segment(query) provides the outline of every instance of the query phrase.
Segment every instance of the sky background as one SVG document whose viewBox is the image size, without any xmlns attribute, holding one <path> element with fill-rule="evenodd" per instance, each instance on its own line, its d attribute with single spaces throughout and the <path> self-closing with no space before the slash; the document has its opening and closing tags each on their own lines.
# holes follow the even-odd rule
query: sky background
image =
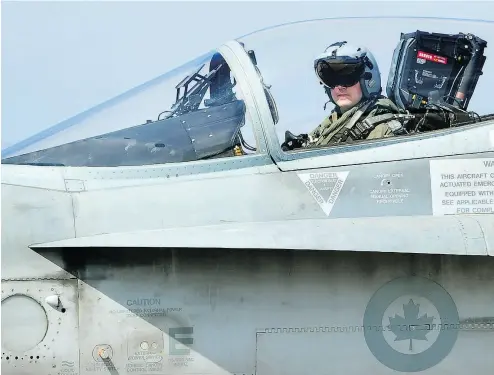
<svg viewBox="0 0 494 375">
<path fill-rule="evenodd" d="M 183 64 L 229 40 L 262 28 L 282 23 L 307 19 L 343 16 L 408 15 L 494 19 L 494 1 L 485 1 L 466 7 L 458 1 L 392 2 L 361 1 L 287 2 L 232 1 L 228 2 L 176 2 L 84 1 L 46 2 L 2 1 L 1 24 L 2 95 L 1 100 L 2 149 Z M 362 30 L 348 30 L 350 38 L 358 37 Z M 327 38 L 331 41 L 331 29 Z"/>
</svg>

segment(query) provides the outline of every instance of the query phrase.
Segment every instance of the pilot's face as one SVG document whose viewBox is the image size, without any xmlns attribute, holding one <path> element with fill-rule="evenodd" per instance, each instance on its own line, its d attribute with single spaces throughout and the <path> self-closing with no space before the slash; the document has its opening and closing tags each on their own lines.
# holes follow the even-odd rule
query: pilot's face
<svg viewBox="0 0 494 375">
<path fill-rule="evenodd" d="M 349 87 L 337 86 L 331 89 L 331 94 L 334 101 L 341 109 L 343 112 L 351 108 L 355 105 L 361 100 L 362 96 L 362 92 L 360 87 L 360 83 L 357 82 L 355 85 Z"/>
</svg>

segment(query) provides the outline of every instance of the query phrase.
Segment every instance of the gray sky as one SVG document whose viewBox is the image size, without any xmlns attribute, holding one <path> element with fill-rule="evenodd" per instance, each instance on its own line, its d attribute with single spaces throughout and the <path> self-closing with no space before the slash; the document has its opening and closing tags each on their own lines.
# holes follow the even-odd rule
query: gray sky
<svg viewBox="0 0 494 375">
<path fill-rule="evenodd" d="M 494 18 L 493 2 L 484 2 L 466 7 L 459 2 L 430 1 L 424 2 L 354 2 L 331 1 L 321 2 L 79 2 L 4 2 L 2 6 L 1 29 L 2 37 L 2 149 L 172 69 L 216 47 L 223 42 L 261 28 L 297 20 L 342 16 L 403 15 L 479 18 Z M 350 30 L 354 39 L 363 30 Z M 332 40 L 328 29 L 328 41 Z"/>
</svg>

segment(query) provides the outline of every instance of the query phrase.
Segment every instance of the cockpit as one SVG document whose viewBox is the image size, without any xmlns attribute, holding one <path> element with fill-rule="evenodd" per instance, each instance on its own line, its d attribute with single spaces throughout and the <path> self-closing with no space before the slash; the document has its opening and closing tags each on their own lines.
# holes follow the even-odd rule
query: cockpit
<svg viewBox="0 0 494 375">
<path fill-rule="evenodd" d="M 288 153 L 297 153 L 305 150 L 286 151 L 281 148 L 288 134 L 304 134 L 313 130 L 330 114 L 333 107 L 324 88 L 314 71 L 314 58 L 332 43 L 347 40 L 368 47 L 378 62 L 382 94 L 387 95 L 387 86 L 397 81 L 395 75 L 400 58 L 397 47 L 403 34 L 421 30 L 432 33 L 451 34 L 465 33 L 474 35 L 484 41 L 494 34 L 494 23 L 489 22 L 418 18 L 370 18 L 329 19 L 306 21 L 278 26 L 250 34 L 226 44 L 172 71 L 58 124 L 3 151 L 2 164 L 101 167 L 135 166 L 189 162 L 225 158 L 239 158 L 262 153 L 276 155 L 282 159 Z M 466 126 L 480 126 L 486 121 L 494 119 L 492 104 L 489 99 L 494 82 L 493 49 L 483 48 L 468 105 L 468 112 L 474 114 Z M 419 80 L 427 80 L 431 86 L 452 88 L 460 73 L 439 75 L 434 71 L 423 68 Z M 401 81 L 410 80 L 412 67 L 402 68 Z M 435 134 L 448 128 L 431 129 Z M 427 54 L 418 63 L 426 64 Z M 413 139 L 414 133 L 401 136 Z"/>
</svg>

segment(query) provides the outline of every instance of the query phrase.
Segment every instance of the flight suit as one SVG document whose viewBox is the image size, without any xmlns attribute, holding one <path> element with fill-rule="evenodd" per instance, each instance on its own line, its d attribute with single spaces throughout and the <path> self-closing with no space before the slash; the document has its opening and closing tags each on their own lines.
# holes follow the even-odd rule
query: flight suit
<svg viewBox="0 0 494 375">
<path fill-rule="evenodd" d="M 363 103 L 354 107 L 343 113 L 335 109 L 320 125 L 309 134 L 309 139 L 315 140 L 309 143 L 308 147 L 315 147 L 338 143 L 348 143 L 362 139 L 376 139 L 394 136 L 400 132 L 401 125 L 393 116 L 393 114 L 404 114 L 390 99 L 381 96 Z"/>
</svg>

